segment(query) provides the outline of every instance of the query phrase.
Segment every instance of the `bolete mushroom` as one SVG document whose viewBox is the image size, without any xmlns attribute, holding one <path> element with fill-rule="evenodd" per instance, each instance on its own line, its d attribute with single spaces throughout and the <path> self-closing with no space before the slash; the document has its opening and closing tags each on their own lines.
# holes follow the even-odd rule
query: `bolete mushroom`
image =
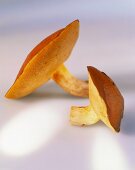
<svg viewBox="0 0 135 170">
<path fill-rule="evenodd" d="M 73 95 L 77 96 L 86 97 L 88 96 L 88 83 L 85 81 L 79 80 L 70 74 L 70 73 L 63 63 L 68 59 L 77 40 L 79 35 L 79 21 L 75 20 L 64 28 L 59 30 L 51 35 L 45 39 L 34 48 L 27 57 L 22 66 L 20 70 L 14 83 L 6 94 L 5 96 L 8 98 L 20 98 L 25 96 L 31 93 L 40 86 L 42 85 L 52 78 L 52 79 L 66 91 Z"/>
<path fill-rule="evenodd" d="M 101 72 L 95 68 L 91 66 L 88 66 L 89 80 L 89 91 L 90 105 L 86 107 L 74 107 L 74 105 L 71 109 L 70 118 L 71 123 L 74 125 L 82 126 L 83 125 L 89 125 L 94 124 L 100 120 L 102 121 L 109 127 L 115 131 L 118 132 L 120 131 L 120 127 L 121 119 L 123 118 L 124 104 L 124 100 L 119 90 L 112 80 L 103 72 Z"/>
</svg>

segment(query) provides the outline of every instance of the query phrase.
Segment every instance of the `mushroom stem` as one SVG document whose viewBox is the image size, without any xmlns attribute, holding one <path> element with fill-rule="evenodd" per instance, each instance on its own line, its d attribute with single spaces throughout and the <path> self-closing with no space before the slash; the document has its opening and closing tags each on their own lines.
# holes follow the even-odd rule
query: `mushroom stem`
<svg viewBox="0 0 135 170">
<path fill-rule="evenodd" d="M 62 65 L 56 70 L 58 71 L 55 71 L 52 77 L 53 80 L 67 92 L 75 96 L 84 97 L 88 97 L 89 95 L 89 89 L 88 85 L 89 86 L 87 81 L 83 81 L 76 78 L 72 75 L 64 65 Z"/>
<path fill-rule="evenodd" d="M 99 118 L 93 109 L 92 106 L 82 107 L 77 107 L 73 106 L 71 109 L 70 117 L 70 121 L 72 125 L 82 126 L 85 125 L 89 125 L 97 123 L 99 120 Z"/>
</svg>

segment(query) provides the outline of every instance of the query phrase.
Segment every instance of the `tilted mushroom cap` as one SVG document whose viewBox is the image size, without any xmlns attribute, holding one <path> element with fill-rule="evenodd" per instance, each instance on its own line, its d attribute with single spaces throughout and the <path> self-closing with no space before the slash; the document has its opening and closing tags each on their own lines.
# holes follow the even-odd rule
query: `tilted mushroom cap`
<svg viewBox="0 0 135 170">
<path fill-rule="evenodd" d="M 89 91 L 90 105 L 87 107 L 72 107 L 71 111 L 70 120 L 71 118 L 71 123 L 77 125 L 88 125 L 93 124 L 100 120 L 101 120 L 109 127 L 114 130 L 118 132 L 120 131 L 120 127 L 121 119 L 123 118 L 124 104 L 124 100 L 119 90 L 111 79 L 104 73 L 91 66 L 88 67 L 89 77 Z"/>
<path fill-rule="evenodd" d="M 109 123 L 116 131 L 119 131 L 120 129 L 120 125 L 122 117 L 123 119 L 124 104 L 124 100 L 119 90 L 115 84 L 104 72 L 100 72 L 100 71 L 93 67 L 88 67 L 88 69 L 90 76 L 90 88 L 89 90 L 91 91 L 90 96 L 90 100 L 94 110 L 95 110 L 96 113 L 98 113 L 102 121 L 107 124 Z M 104 102 L 102 106 L 104 107 L 105 105 L 105 110 L 102 111 L 99 107 L 101 106 L 95 103 L 98 102 L 98 99 Z M 94 99 L 93 94 L 94 96 L 92 88 L 96 88 L 98 95 L 96 99 L 95 97 Z M 91 87 L 94 86 L 96 87 Z M 95 100 L 97 99 L 97 101 Z"/>
<path fill-rule="evenodd" d="M 70 24 L 63 29 L 60 30 L 51 35 L 44 40 L 37 46 L 31 52 L 26 59 L 19 72 L 15 82 L 9 90 L 6 95 L 7 98 L 19 98 L 25 96 L 29 94 L 52 78 L 53 73 L 67 60 L 78 38 L 79 32 L 79 22 L 80 21 L 76 20 Z"/>
</svg>

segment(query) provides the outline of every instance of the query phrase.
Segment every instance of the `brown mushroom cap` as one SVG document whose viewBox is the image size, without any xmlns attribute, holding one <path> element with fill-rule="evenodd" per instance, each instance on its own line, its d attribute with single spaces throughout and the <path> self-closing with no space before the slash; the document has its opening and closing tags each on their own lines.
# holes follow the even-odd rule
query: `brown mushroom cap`
<svg viewBox="0 0 135 170">
<path fill-rule="evenodd" d="M 7 98 L 19 98 L 28 95 L 40 86 L 47 82 L 52 76 L 52 74 L 56 71 L 58 67 L 64 63 L 68 58 L 69 57 L 76 42 L 78 38 L 79 32 L 79 22 L 80 21 L 76 20 L 70 24 L 63 29 L 60 30 L 56 32 L 44 40 L 36 47 L 31 52 L 26 59 L 19 72 L 15 82 L 9 90 L 6 95 Z"/>
<path fill-rule="evenodd" d="M 94 84 L 97 89 L 99 94 L 105 103 L 106 104 L 107 112 L 107 116 L 110 123 L 113 128 L 118 132 L 120 131 L 120 126 L 121 120 L 123 117 L 124 105 L 124 101 L 123 97 L 120 92 L 116 85 L 114 83 L 105 73 L 101 72 L 97 69 L 91 66 L 88 66 L 88 71 L 90 75 L 90 78 Z M 96 104 L 96 98 L 90 96 L 91 103 L 95 109 L 98 107 L 98 104 Z M 101 118 L 104 122 L 104 117 L 106 117 L 106 115 L 102 115 L 104 116 Z M 91 93 L 90 91 L 90 95 L 92 95 Z M 101 109 L 100 107 L 99 111 Z"/>
</svg>

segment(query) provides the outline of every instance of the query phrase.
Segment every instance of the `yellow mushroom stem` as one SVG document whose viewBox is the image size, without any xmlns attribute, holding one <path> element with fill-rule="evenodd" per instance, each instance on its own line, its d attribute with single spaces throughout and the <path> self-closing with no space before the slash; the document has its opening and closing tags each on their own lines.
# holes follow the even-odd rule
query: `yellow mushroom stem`
<svg viewBox="0 0 135 170">
<path fill-rule="evenodd" d="M 89 86 L 87 81 L 83 81 L 76 78 L 72 75 L 64 65 L 61 65 L 53 74 L 52 79 L 67 92 L 75 96 L 86 97 L 90 96 L 89 95 Z"/>
<path fill-rule="evenodd" d="M 91 125 L 97 123 L 99 120 L 99 118 L 91 106 L 83 107 L 78 107 L 74 106 L 71 108 L 70 121 L 72 125 L 75 125 L 80 126 Z"/>
</svg>

